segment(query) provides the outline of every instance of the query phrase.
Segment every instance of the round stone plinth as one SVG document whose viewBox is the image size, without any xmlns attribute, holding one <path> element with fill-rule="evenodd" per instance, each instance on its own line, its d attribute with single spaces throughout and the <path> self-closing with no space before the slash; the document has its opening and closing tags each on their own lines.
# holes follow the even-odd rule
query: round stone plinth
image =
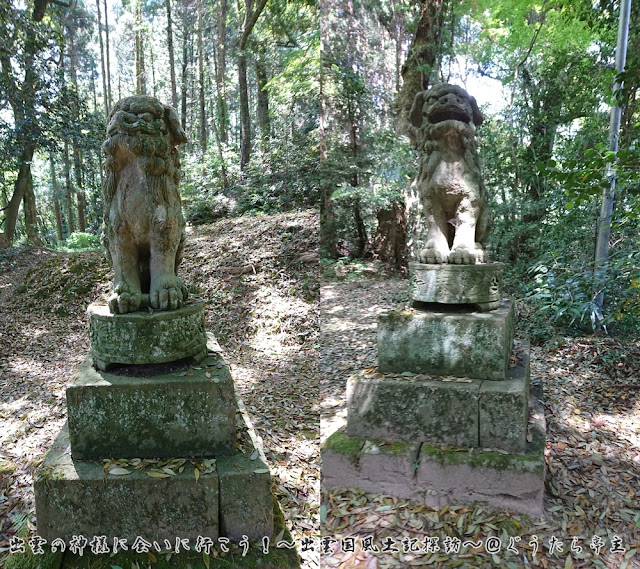
<svg viewBox="0 0 640 569">
<path fill-rule="evenodd" d="M 199 301 L 192 301 L 177 310 L 148 312 L 148 310 L 125 314 L 112 314 L 106 303 L 95 302 L 88 307 L 91 352 L 97 368 L 104 371 L 114 364 L 155 364 L 175 361 L 190 357 L 200 360 L 207 355 L 207 338 L 205 328 L 205 317 L 203 304 Z"/>
<path fill-rule="evenodd" d="M 415 263 L 409 263 L 410 279 L 410 296 L 413 301 L 428 303 L 455 304 L 470 304 L 477 305 L 480 310 L 493 310 L 499 306 L 501 298 L 502 273 L 503 263 L 492 263 L 468 265 L 442 264 L 427 264 Z"/>
</svg>

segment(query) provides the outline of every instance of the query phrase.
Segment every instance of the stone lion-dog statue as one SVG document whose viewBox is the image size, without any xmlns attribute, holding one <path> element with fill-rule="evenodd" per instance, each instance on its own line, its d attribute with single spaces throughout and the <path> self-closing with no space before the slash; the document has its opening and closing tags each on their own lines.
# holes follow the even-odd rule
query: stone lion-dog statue
<svg viewBox="0 0 640 569">
<path fill-rule="evenodd" d="M 106 174 L 102 187 L 104 207 L 103 241 L 114 268 L 113 290 L 107 302 L 111 313 L 131 313 L 144 306 L 147 294 L 150 308 L 161 310 L 173 310 L 181 307 L 187 296 L 186 288 L 177 274 L 184 247 L 185 227 L 178 187 L 180 176 L 180 160 L 176 146 L 188 141 L 175 111 L 151 96 L 136 96 L 123 99 L 114 106 L 108 117 L 107 138 L 102 147 L 105 157 L 103 168 Z"/>
<path fill-rule="evenodd" d="M 474 264 L 486 261 L 485 244 L 489 232 L 490 220 L 487 204 L 487 196 L 481 175 L 475 136 L 476 127 L 482 123 L 483 119 L 476 102 L 463 88 L 448 84 L 438 84 L 430 89 L 417 94 L 412 108 L 410 133 L 420 152 L 418 182 L 418 190 L 426 227 L 426 245 L 418 254 L 420 262 L 427 263 Z"/>
</svg>

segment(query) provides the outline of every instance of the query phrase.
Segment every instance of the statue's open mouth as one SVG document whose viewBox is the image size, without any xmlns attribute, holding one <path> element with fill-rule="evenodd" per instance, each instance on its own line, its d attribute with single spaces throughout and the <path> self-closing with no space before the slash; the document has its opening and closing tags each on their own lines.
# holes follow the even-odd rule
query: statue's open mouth
<svg viewBox="0 0 640 569">
<path fill-rule="evenodd" d="M 455 120 L 469 124 L 471 121 L 471 117 L 466 110 L 456 106 L 446 106 L 448 107 L 434 109 L 429 115 L 429 119 L 432 124 L 449 120 Z"/>
</svg>

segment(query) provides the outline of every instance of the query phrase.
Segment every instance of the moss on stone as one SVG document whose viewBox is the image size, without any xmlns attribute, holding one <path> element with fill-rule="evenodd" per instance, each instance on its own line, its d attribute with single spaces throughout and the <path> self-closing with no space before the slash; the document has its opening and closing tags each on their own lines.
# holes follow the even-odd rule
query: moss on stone
<svg viewBox="0 0 640 569">
<path fill-rule="evenodd" d="M 10 461 L 4 460 L 0 460 L 0 477 L 9 474 L 13 473 L 16 470 L 17 466 L 16 464 Z"/>
<path fill-rule="evenodd" d="M 349 437 L 339 430 L 332 434 L 325 442 L 323 446 L 322 451 L 332 450 L 337 453 L 347 456 L 357 465 L 359 458 L 359 454 L 364 442 L 362 439 Z"/>
<path fill-rule="evenodd" d="M 513 470 L 535 472 L 543 467 L 541 462 L 532 459 L 532 456 L 524 454 L 508 453 L 510 454 L 493 451 L 483 451 L 475 449 L 455 449 L 431 445 L 427 443 L 423 443 L 421 453 L 434 459 L 442 465 L 451 465 L 466 464 L 471 467 L 476 468 L 488 468 L 496 470 Z"/>
</svg>

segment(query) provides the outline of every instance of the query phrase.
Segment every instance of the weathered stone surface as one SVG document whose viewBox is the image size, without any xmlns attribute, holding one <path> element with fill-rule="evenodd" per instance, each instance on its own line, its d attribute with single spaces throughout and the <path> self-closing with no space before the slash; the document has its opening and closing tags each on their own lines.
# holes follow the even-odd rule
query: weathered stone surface
<svg viewBox="0 0 640 569">
<path fill-rule="evenodd" d="M 271 488 L 271 477 L 265 460 L 259 457 L 253 460 L 246 456 L 237 455 L 230 457 L 221 457 L 216 461 L 220 483 L 220 517 L 221 533 L 238 542 L 245 534 L 251 539 L 260 539 L 264 536 L 272 537 L 273 531 L 273 520 Z"/>
<path fill-rule="evenodd" d="M 235 436 L 243 448 L 230 456 L 216 457 L 216 472 L 205 474 L 201 469 L 196 480 L 194 465 L 188 461 L 182 473 L 158 480 L 131 468 L 132 473 L 124 476 L 106 476 L 100 464 L 77 460 L 71 456 L 67 427 L 65 426 L 36 474 L 35 487 L 38 534 L 49 540 L 59 537 L 67 539 L 74 534 L 127 537 L 139 535 L 148 540 L 170 539 L 174 543 L 177 536 L 194 540 L 200 535 L 215 538 L 220 534 L 238 541 L 245 534 L 251 539 L 273 538 L 275 529 L 283 520 L 274 519 L 273 500 L 270 475 L 262 447 L 241 401 L 236 399 L 241 419 Z"/>
<path fill-rule="evenodd" d="M 415 486 L 415 471 L 421 443 L 409 442 L 384 443 L 361 438 L 349 437 L 340 430 L 329 436 L 322 449 L 322 484 L 324 488 L 329 489 L 341 487 L 358 488 L 405 498 L 412 498 L 418 490 Z"/>
<path fill-rule="evenodd" d="M 515 352 L 518 358 L 517 366 L 509 369 L 506 380 L 501 382 L 491 381 L 483 381 L 479 393 L 479 447 L 484 448 L 495 448 L 517 453 L 525 451 L 528 420 L 528 401 L 530 389 L 529 381 L 530 377 L 529 344 L 517 342 Z"/>
<path fill-rule="evenodd" d="M 423 303 L 464 304 L 476 305 L 479 309 L 484 311 L 498 308 L 502 299 L 502 293 L 501 288 L 503 263 L 493 263 L 469 265 L 435 264 L 409 263 L 410 283 L 410 299 Z"/>
<path fill-rule="evenodd" d="M 34 483 L 38 534 L 49 541 L 59 537 L 67 541 L 74 535 L 83 535 L 90 540 L 92 536 L 106 535 L 112 543 L 114 537 L 126 538 L 131 544 L 138 535 L 150 541 L 168 539 L 174 542 L 177 536 L 195 540 L 198 535 L 206 535 L 215 539 L 219 533 L 218 515 L 219 485 L 217 472 L 201 474 L 196 481 L 193 464 L 186 463 L 184 471 L 168 478 L 157 479 L 135 470 L 124 476 L 106 476 L 101 464 L 73 460 L 69 451 L 68 434 L 65 426 L 36 473 Z"/>
<path fill-rule="evenodd" d="M 136 96 L 124 98 L 115 104 L 108 116 L 107 139 L 102 147 L 105 158 L 102 166 L 105 172 L 102 188 L 104 207 L 103 238 L 114 267 L 113 293 L 107 302 L 112 313 L 129 313 L 139 310 L 142 293 L 147 293 L 152 309 L 175 310 L 188 298 L 187 289 L 177 275 L 177 270 L 182 258 L 185 239 L 184 222 L 178 185 L 180 178 L 180 162 L 177 145 L 188 142 L 175 110 L 152 97 Z"/>
<path fill-rule="evenodd" d="M 359 374 L 350 378 L 347 384 L 347 433 L 351 436 L 396 441 L 429 441 L 436 444 L 470 447 L 478 446 L 478 400 L 482 380 L 468 380 L 464 382 L 447 382 L 398 376 L 376 377 Z"/>
<path fill-rule="evenodd" d="M 199 301 L 192 301 L 176 310 L 168 312 L 157 312 L 141 311 L 124 314 L 112 314 L 105 303 L 93 303 L 88 307 L 91 353 L 99 369 L 109 369 L 112 364 L 145 364 L 171 362 L 190 357 L 198 360 L 206 355 L 207 335 L 205 329 L 205 317 L 203 304 Z"/>
<path fill-rule="evenodd" d="M 423 443 L 397 443 L 387 444 L 362 438 L 350 437 L 339 431 L 328 439 L 322 449 L 322 481 L 325 489 L 348 487 L 360 488 L 368 492 L 383 492 L 402 498 L 424 503 L 432 507 L 441 507 L 446 504 L 459 505 L 483 503 L 491 507 L 538 516 L 544 514 L 545 438 L 544 411 L 539 399 L 543 395 L 539 389 L 530 399 L 530 430 L 532 437 L 524 453 L 505 453 L 476 450 L 454 450 Z M 380 451 L 371 456 L 371 448 L 375 448 Z"/>
<path fill-rule="evenodd" d="M 490 224 L 486 190 L 482 178 L 475 137 L 475 127 L 480 125 L 483 119 L 476 102 L 464 89 L 454 85 L 436 84 L 431 89 L 417 94 L 410 115 L 411 123 L 409 133 L 419 152 L 419 169 L 417 184 L 426 231 L 426 245 L 418 254 L 420 261 L 426 263 L 473 264 L 486 261 L 485 244 L 488 236 Z"/>
<path fill-rule="evenodd" d="M 513 301 L 504 299 L 499 308 L 490 312 L 476 313 L 443 310 L 426 312 L 412 309 L 382 312 L 378 321 L 378 362 L 380 371 L 399 373 L 407 371 L 415 373 L 425 373 L 437 375 L 497 380 L 504 380 L 513 340 L 514 326 Z"/>
<path fill-rule="evenodd" d="M 84 362 L 67 386 L 67 405 L 72 453 L 77 459 L 112 457 L 118 458 L 141 457 L 201 456 L 215 454 L 227 455 L 235 452 L 235 414 L 236 404 L 233 382 L 226 364 L 220 355 L 214 353 L 218 345 L 211 343 L 212 354 L 195 367 L 187 367 L 181 371 L 145 377 L 135 377 L 97 371 L 90 364 L 90 357 Z"/>
<path fill-rule="evenodd" d="M 274 526 L 271 487 L 271 477 L 261 441 L 257 436 L 242 401 L 237 399 L 238 407 L 242 416 L 246 435 L 251 443 L 243 454 L 238 453 L 228 457 L 218 457 L 217 468 L 220 484 L 220 529 L 222 534 L 237 542 L 245 535 L 252 539 L 261 539 L 266 536 L 272 538 Z"/>
</svg>

